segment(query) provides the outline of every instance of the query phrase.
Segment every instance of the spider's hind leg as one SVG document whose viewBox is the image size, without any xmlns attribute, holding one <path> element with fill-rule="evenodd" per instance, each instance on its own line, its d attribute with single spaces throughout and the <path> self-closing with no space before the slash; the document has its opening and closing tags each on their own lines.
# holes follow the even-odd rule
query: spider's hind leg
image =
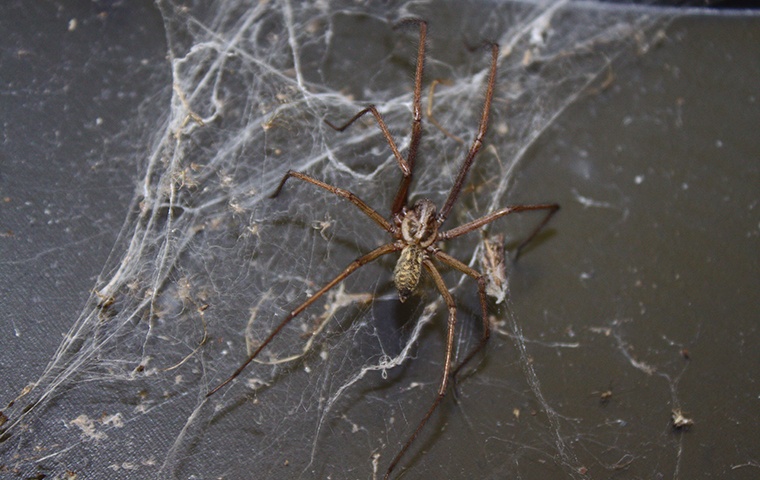
<svg viewBox="0 0 760 480">
<path fill-rule="evenodd" d="M 488 310 L 486 292 L 486 279 L 482 274 L 455 258 L 439 250 L 435 255 L 438 260 L 451 267 L 471 277 L 477 281 L 482 318 L 482 326 L 483 332 L 477 345 L 467 354 L 462 362 L 454 368 L 451 374 L 451 378 L 455 385 L 455 378 L 462 368 L 470 362 L 487 344 L 490 338 L 491 332 L 491 326 L 488 314 Z"/>
<path fill-rule="evenodd" d="M 456 316 L 457 310 L 454 300 L 437 269 L 430 259 L 424 259 L 423 265 L 434 281 L 438 290 L 446 303 L 448 310 L 448 318 L 446 348 L 443 373 L 437 394 L 424 416 L 414 431 L 394 458 L 388 468 L 383 480 L 388 480 L 392 471 L 419 435 L 442 401 L 447 391 L 450 379 L 455 337 Z"/>
</svg>

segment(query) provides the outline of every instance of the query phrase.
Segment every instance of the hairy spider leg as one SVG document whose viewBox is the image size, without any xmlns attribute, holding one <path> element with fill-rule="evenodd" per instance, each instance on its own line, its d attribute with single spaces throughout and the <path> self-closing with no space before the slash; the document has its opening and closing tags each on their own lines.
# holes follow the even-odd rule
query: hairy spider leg
<svg viewBox="0 0 760 480">
<path fill-rule="evenodd" d="M 515 260 L 520 256 L 523 248 L 529 244 L 548 222 L 551 218 L 561 207 L 557 204 L 536 204 L 534 205 L 522 205 L 508 206 L 467 223 L 443 232 L 439 233 L 439 238 L 444 240 L 451 239 L 475 230 L 492 222 L 497 219 L 510 214 L 527 211 L 543 210 L 547 210 L 547 214 L 531 233 L 516 249 Z"/>
<path fill-rule="evenodd" d="M 439 212 L 439 225 L 444 223 L 449 214 L 461 191 L 467 174 L 472 164 L 475 157 L 482 146 L 487 129 L 496 76 L 499 51 L 499 47 L 496 43 L 489 42 L 492 58 L 485 99 L 480 122 L 477 134 L 460 169 L 453 186 L 443 206 Z"/>
<path fill-rule="evenodd" d="M 392 215 L 398 214 L 407 203 L 408 199 L 408 192 L 412 179 L 412 175 L 422 132 L 422 119 L 421 96 L 424 66 L 426 42 L 427 23 L 423 20 L 416 18 L 405 19 L 397 23 L 394 28 L 399 28 L 408 25 L 417 25 L 419 28 L 419 37 L 418 50 L 416 62 L 413 98 L 413 111 L 412 130 L 407 157 L 407 162 L 410 169 L 410 174 L 403 177 L 391 210 Z"/>
<path fill-rule="evenodd" d="M 444 369 L 440 385 L 435 399 L 413 433 L 407 440 L 401 449 L 394 458 L 387 469 L 384 480 L 388 480 L 393 470 L 417 437 L 439 405 L 445 396 L 448 386 L 453 354 L 453 348 L 455 336 L 456 316 L 457 311 L 455 302 L 440 274 L 433 264 L 428 258 L 423 261 L 424 267 L 433 279 L 439 292 L 443 298 L 448 308 L 447 336 Z"/>
<path fill-rule="evenodd" d="M 382 228 L 390 233 L 395 231 L 389 222 L 377 212 L 368 205 L 357 196 L 348 190 L 331 185 L 316 179 L 306 174 L 292 170 L 288 170 L 275 191 L 269 198 L 274 198 L 279 194 L 285 183 L 289 178 L 293 177 L 312 184 L 324 189 L 340 197 L 347 199 L 355 205 L 366 215 L 375 222 Z"/>
<path fill-rule="evenodd" d="M 486 295 L 486 279 L 482 274 L 455 258 L 441 251 L 436 251 L 435 256 L 438 260 L 451 267 L 475 279 L 478 285 L 478 291 L 482 314 L 482 327 L 483 331 L 479 343 L 469 352 L 461 362 L 453 371 L 451 376 L 454 381 L 459 371 L 486 345 L 490 338 L 491 332 L 491 326 L 488 317 L 488 313 Z"/>
<path fill-rule="evenodd" d="M 358 119 L 367 113 L 372 113 L 393 153 L 402 172 L 402 180 L 391 208 L 391 216 L 398 214 L 407 203 L 409 187 L 412 180 L 414 165 L 421 137 L 422 129 L 421 122 L 422 118 L 421 97 L 426 41 L 427 21 L 415 18 L 400 20 L 393 29 L 409 25 L 419 25 L 419 40 L 414 84 L 412 132 L 406 160 L 402 157 L 388 128 L 375 106 L 371 105 L 363 109 L 342 125 L 338 126 L 325 119 L 325 123 L 332 128 L 342 132 Z"/>
<path fill-rule="evenodd" d="M 490 337 L 490 326 L 487 319 L 487 303 L 485 290 L 486 286 L 483 275 L 456 259 L 436 249 L 434 255 L 441 262 L 470 276 L 477 281 L 481 308 L 484 320 L 483 329 L 483 335 L 478 346 L 469 353 L 463 362 L 452 371 L 452 365 L 455 335 L 456 315 L 456 305 L 446 285 L 436 267 L 430 259 L 423 260 L 423 265 L 431 276 L 446 304 L 449 312 L 447 330 L 446 348 L 443 374 L 436 397 L 414 431 L 394 458 L 385 474 L 384 479 L 389 479 L 392 471 L 412 444 L 429 420 L 445 396 L 450 381 L 455 377 L 457 373 L 487 342 Z"/>
<path fill-rule="evenodd" d="M 464 145 L 464 140 L 448 131 L 447 129 L 443 127 L 433 114 L 433 107 L 434 93 L 435 89 L 438 84 L 449 85 L 453 82 L 447 79 L 434 79 L 431 83 L 429 90 L 426 111 L 426 115 L 429 121 L 440 131 L 445 135 L 458 143 Z"/>
<path fill-rule="evenodd" d="M 440 233 L 438 237 L 445 240 L 457 237 L 478 229 L 500 218 L 513 213 L 536 210 L 549 210 L 544 218 L 526 239 L 518 246 L 515 260 L 519 257 L 522 248 L 528 244 L 546 224 L 549 220 L 560 208 L 558 204 L 540 204 L 536 205 L 521 205 L 506 207 L 462 225 Z M 473 278 L 477 281 L 483 315 L 482 320 L 483 333 L 480 342 L 466 355 L 464 359 L 453 371 L 452 377 L 455 377 L 458 373 L 478 352 L 484 348 L 490 337 L 490 324 L 487 313 L 485 287 L 485 280 L 483 275 L 455 258 L 448 255 L 438 250 L 435 255 L 440 261 Z"/>
<path fill-rule="evenodd" d="M 328 120 L 323 120 L 326 124 L 338 132 L 342 132 L 355 122 L 357 120 L 367 113 L 372 113 L 376 121 L 392 151 L 401 170 L 404 177 L 411 176 L 411 169 L 406 159 L 403 158 L 389 130 L 382 117 L 374 105 L 369 105 L 369 106 L 361 110 L 344 124 L 340 126 L 337 126 Z"/>
<path fill-rule="evenodd" d="M 224 387 L 237 377 L 258 355 L 280 332 L 287 324 L 324 294 L 362 266 L 384 255 L 400 250 L 399 246 L 394 243 L 389 243 L 381 246 L 370 252 L 356 259 L 350 264 L 346 268 L 311 297 L 305 301 L 288 314 L 280 323 L 247 359 L 233 374 L 207 394 L 206 397 L 209 397 Z"/>
</svg>

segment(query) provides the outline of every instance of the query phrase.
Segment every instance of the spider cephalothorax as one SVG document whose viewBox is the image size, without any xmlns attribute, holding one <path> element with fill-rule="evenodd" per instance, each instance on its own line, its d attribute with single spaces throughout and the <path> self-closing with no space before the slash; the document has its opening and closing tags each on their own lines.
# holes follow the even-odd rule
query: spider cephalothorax
<svg viewBox="0 0 760 480">
<path fill-rule="evenodd" d="M 527 211 L 547 211 L 544 219 L 518 248 L 515 257 L 519 256 L 520 249 L 531 240 L 559 208 L 557 204 L 518 205 L 505 207 L 448 230 L 439 230 L 446 220 L 462 190 L 466 176 L 483 142 L 487 129 L 490 107 L 493 95 L 499 50 L 497 44 L 487 43 L 491 52 L 491 65 L 481 119 L 478 130 L 446 200 L 440 210 L 428 199 L 417 200 L 411 207 L 407 206 L 413 168 L 422 132 L 421 89 L 425 54 L 426 22 L 419 19 L 406 19 L 398 25 L 417 25 L 420 31 L 414 86 L 412 131 L 406 159 L 402 156 L 387 126 L 375 106 L 369 105 L 340 127 L 326 121 L 334 130 L 343 131 L 368 112 L 373 115 L 389 146 L 402 173 L 400 185 L 391 207 L 389 220 L 350 191 L 323 182 L 307 174 L 290 170 L 284 176 L 272 197 L 278 196 L 288 178 L 295 178 L 323 189 L 349 201 L 391 236 L 391 241 L 357 258 L 339 274 L 288 314 L 233 374 L 209 393 L 211 395 L 236 378 L 283 329 L 292 320 L 326 293 L 358 269 L 384 255 L 401 252 L 392 277 L 402 303 L 417 289 L 423 270 L 432 280 L 448 308 L 446 348 L 441 381 L 435 398 L 425 415 L 390 463 L 384 476 L 386 480 L 437 408 L 444 397 L 451 378 L 485 346 L 490 336 L 490 325 L 487 309 L 485 277 L 478 271 L 442 251 L 438 244 L 476 230 L 512 213 Z M 472 278 L 477 282 L 482 316 L 483 333 L 479 343 L 467 354 L 458 366 L 453 367 L 456 318 L 456 304 L 438 269 L 442 265 L 454 269 Z"/>
</svg>

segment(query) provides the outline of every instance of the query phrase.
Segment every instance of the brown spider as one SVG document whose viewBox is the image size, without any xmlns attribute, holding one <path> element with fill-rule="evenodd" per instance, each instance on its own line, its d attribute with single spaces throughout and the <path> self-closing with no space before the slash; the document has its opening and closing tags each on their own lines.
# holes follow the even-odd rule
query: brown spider
<svg viewBox="0 0 760 480">
<path fill-rule="evenodd" d="M 277 197 L 288 179 L 292 177 L 314 185 L 351 202 L 392 237 L 392 241 L 358 258 L 317 292 L 288 314 L 237 370 L 227 379 L 206 395 L 212 395 L 236 378 L 283 329 L 287 324 L 331 289 L 362 266 L 384 255 L 401 252 L 394 270 L 393 280 L 402 303 L 416 290 L 423 270 L 431 277 L 448 308 L 448 323 L 443 373 L 437 395 L 425 415 L 391 462 L 384 476 L 386 480 L 419 434 L 445 396 L 450 379 L 485 346 L 490 336 L 486 297 L 486 279 L 481 273 L 442 251 L 438 243 L 473 231 L 511 213 L 536 210 L 548 211 L 544 218 L 531 234 L 516 250 L 516 259 L 524 246 L 531 241 L 559 208 L 558 204 L 518 205 L 506 207 L 449 230 L 441 230 L 462 189 L 467 174 L 481 146 L 486 133 L 496 74 L 499 46 L 493 43 L 487 43 L 491 51 L 491 63 L 485 101 L 478 131 L 445 202 L 439 212 L 433 202 L 427 199 L 420 199 L 411 206 L 407 204 L 408 193 L 422 130 L 421 88 L 424 64 L 427 22 L 413 18 L 400 21 L 396 26 L 415 25 L 419 26 L 419 39 L 414 86 L 412 134 L 406 159 L 402 156 L 384 121 L 374 105 L 366 107 L 340 127 L 326 121 L 329 126 L 338 131 L 344 130 L 365 114 L 372 114 L 392 151 L 402 173 L 402 179 L 391 208 L 390 219 L 385 218 L 350 191 L 330 185 L 303 173 L 289 170 L 271 197 Z M 477 346 L 471 350 L 460 364 L 452 372 L 452 365 L 456 318 L 456 304 L 435 264 L 434 259 L 477 280 L 483 319 L 483 334 Z"/>
</svg>

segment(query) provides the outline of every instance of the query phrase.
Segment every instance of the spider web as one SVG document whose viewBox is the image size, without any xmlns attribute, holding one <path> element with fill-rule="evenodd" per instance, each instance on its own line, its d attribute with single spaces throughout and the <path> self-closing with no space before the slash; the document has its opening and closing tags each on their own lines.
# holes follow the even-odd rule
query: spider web
<svg viewBox="0 0 760 480">
<path fill-rule="evenodd" d="M 8 412 L 6 447 L 17 451 L 35 442 L 34 431 L 47 425 L 45 454 L 15 462 L 21 471 L 38 462 L 68 464 L 69 459 L 97 453 L 113 460 L 88 472 L 93 477 L 128 471 L 132 478 L 379 478 L 428 407 L 440 380 L 446 314 L 432 284 L 424 284 L 419 299 L 399 306 L 390 281 L 393 259 L 383 259 L 363 268 L 297 318 L 232 385 L 206 400 L 205 393 L 226 378 L 280 319 L 354 259 L 388 239 L 350 204 L 292 179 L 277 199 L 267 198 L 289 168 L 354 192 L 383 214 L 387 213 L 400 176 L 395 161 L 374 122 L 360 122 L 340 134 L 323 123 L 324 118 L 340 123 L 371 102 L 379 108 L 402 151 L 408 143 L 416 30 L 393 30 L 394 21 L 412 15 L 429 20 L 429 35 L 424 104 L 432 79 L 440 79 L 431 102 L 435 118 L 465 146 L 432 125 L 427 118 L 411 196 L 443 201 L 477 127 L 489 65 L 487 51 L 467 48 L 486 38 L 500 43 L 502 52 L 488 138 L 447 225 L 461 224 L 506 204 L 561 201 L 551 191 L 561 179 L 530 176 L 531 150 L 559 116 L 590 91 L 602 88 L 614 65 L 647 52 L 666 18 L 655 11 L 587 2 L 468 2 L 466 6 L 432 2 L 317 2 L 309 7 L 296 2 L 215 2 L 204 7 L 163 0 L 157 3 L 166 26 L 174 94 L 165 117 L 156 122 L 154 143 L 144 159 L 131 213 L 90 301 L 41 376 Z M 548 287 L 541 283 L 562 256 L 562 235 L 548 235 L 510 273 L 511 291 L 506 302 L 491 305 L 497 332 L 476 372 L 464 375 L 401 465 L 411 477 L 445 470 L 450 478 L 503 478 L 515 475 L 584 478 L 593 464 L 613 468 L 658 449 L 597 427 L 564 403 L 568 395 L 549 374 L 565 356 L 599 353 L 556 328 L 541 332 L 545 319 L 561 315 L 561 299 L 545 298 Z M 451 271 L 444 276 L 460 306 L 457 351 L 461 359 L 480 335 L 475 283 Z M 478 269 L 483 248 L 479 232 L 447 245 L 447 252 Z M 528 215 L 490 226 L 489 233 L 504 233 L 507 246 L 517 245 L 538 218 Z M 625 320 L 614 320 L 597 327 L 618 341 L 610 350 L 626 353 Z M 675 402 L 680 367 L 662 372 L 632 358 L 635 368 L 664 377 Z M 73 397 L 102 399 L 65 410 L 64 416 L 53 407 Z M 149 444 L 134 458 L 123 459 L 122 442 Z"/>
</svg>

